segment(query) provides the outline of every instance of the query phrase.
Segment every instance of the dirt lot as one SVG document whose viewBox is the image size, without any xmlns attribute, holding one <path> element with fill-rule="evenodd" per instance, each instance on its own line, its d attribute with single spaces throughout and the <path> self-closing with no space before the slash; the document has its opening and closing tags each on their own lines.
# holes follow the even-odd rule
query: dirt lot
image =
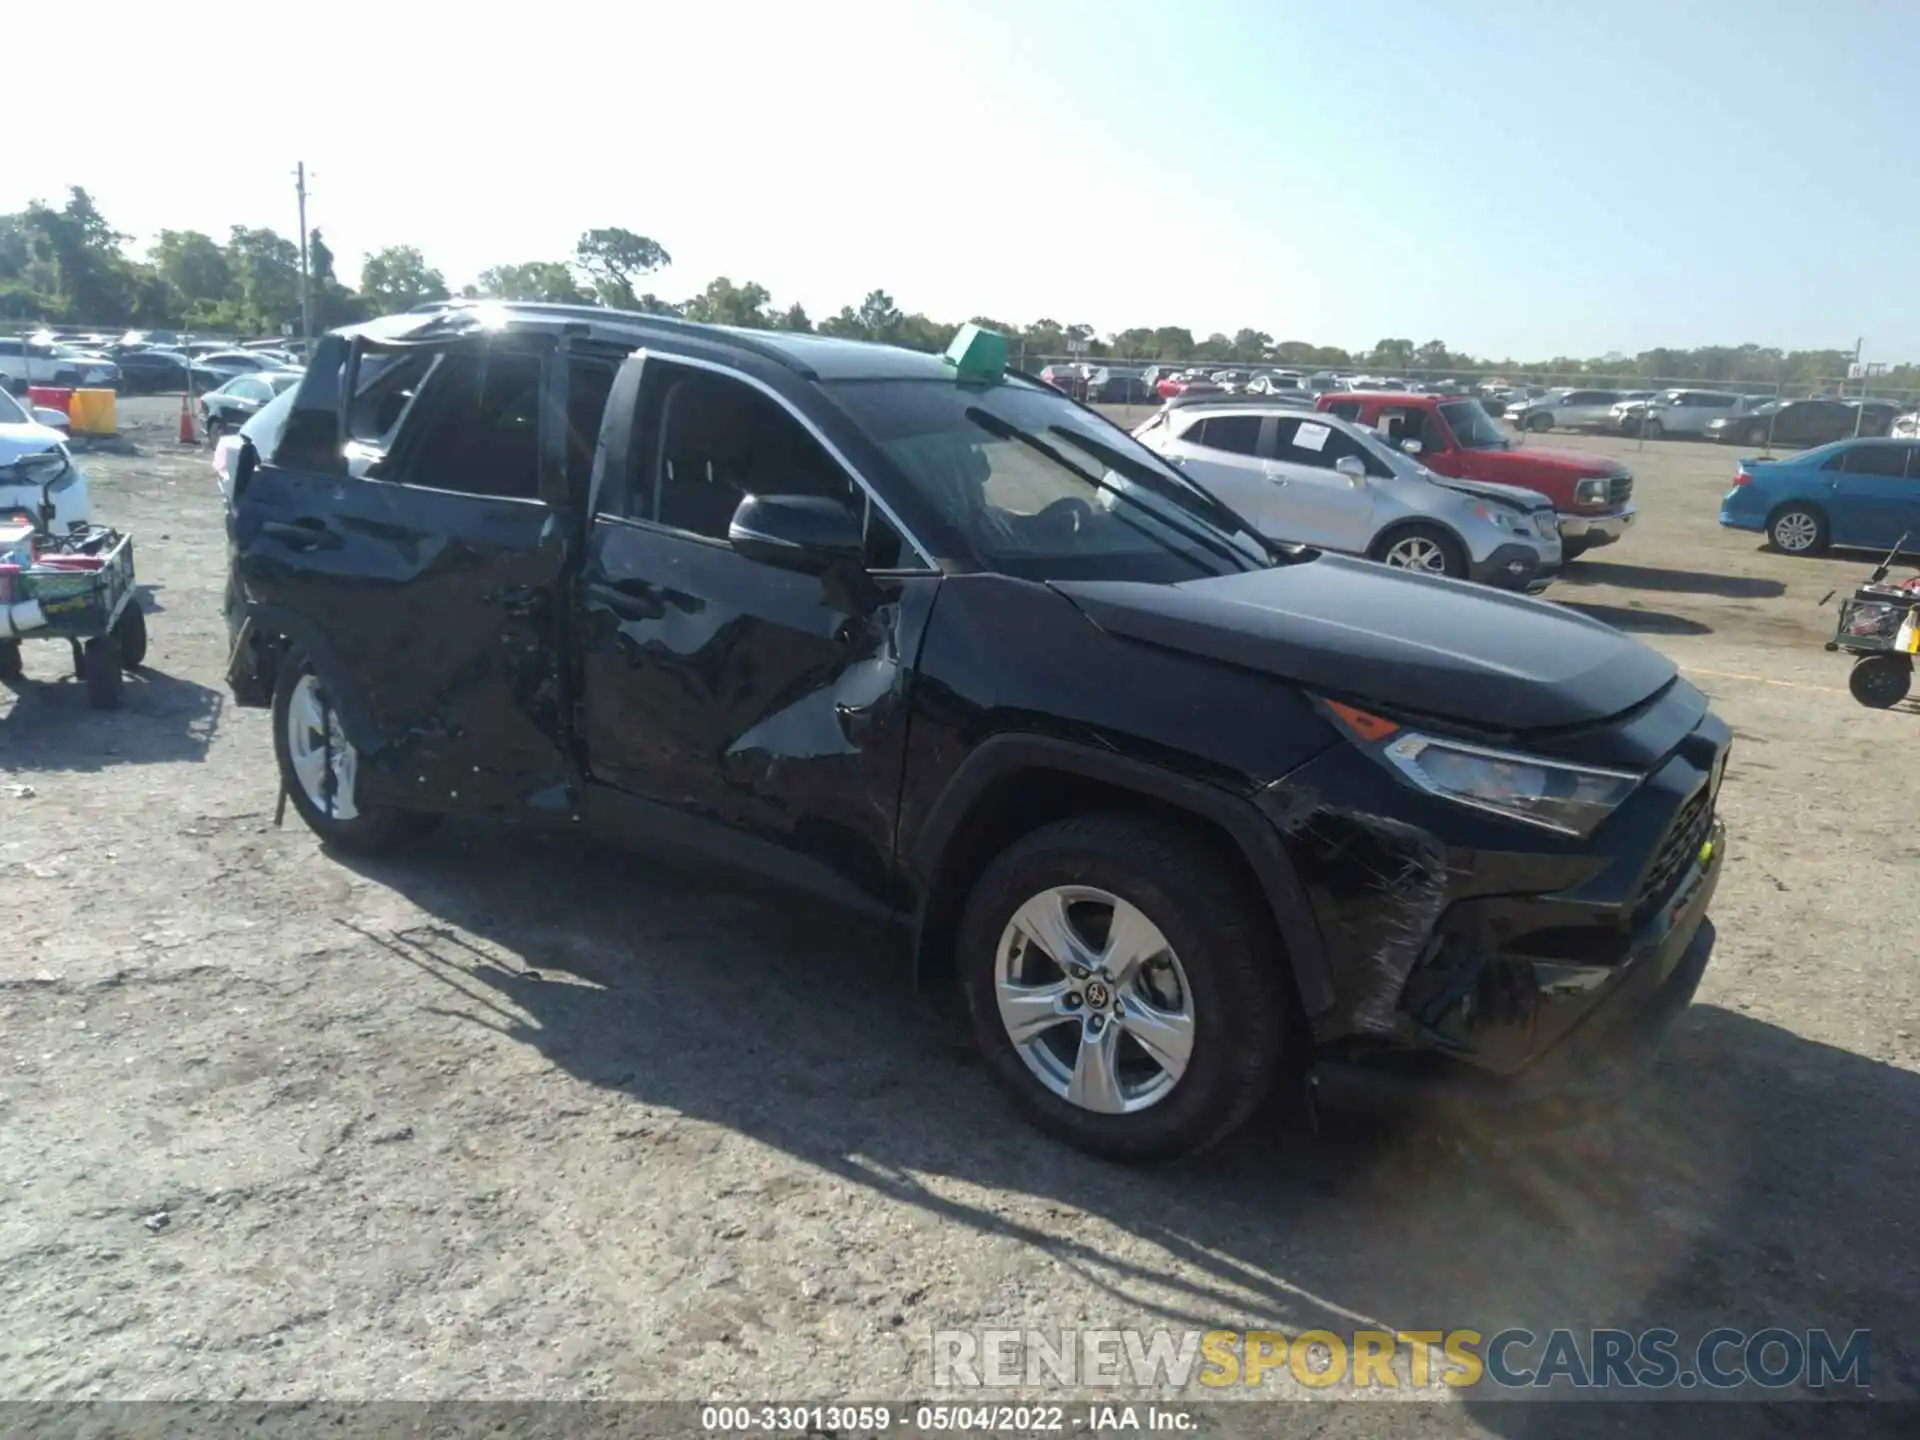
<svg viewBox="0 0 1920 1440">
<path fill-rule="evenodd" d="M 1016 1123 L 940 1006 L 911 993 L 880 956 L 774 901 L 645 859 L 558 840 L 453 827 L 407 858 L 374 864 L 329 858 L 296 821 L 272 826 L 275 786 L 265 719 L 226 702 L 219 501 L 203 454 L 176 448 L 165 400 L 123 403 L 138 455 L 88 457 L 97 516 L 135 532 L 152 613 L 150 662 L 117 714 L 91 714 L 58 646 L 28 645 L 28 680 L 0 693 L 0 1034 L 0 1397 L 895 1397 L 927 1393 L 931 1331 L 954 1328 L 1622 1326 L 1873 1328 L 1875 1393 L 1920 1399 L 1920 990 L 1912 944 L 1920 885 L 1920 770 L 1920 707 L 1875 714 L 1852 703 L 1819 598 L 1869 569 L 1869 557 L 1789 561 L 1714 523 L 1733 455 L 1704 445 L 1552 439 L 1624 455 L 1637 473 L 1641 523 L 1625 542 L 1586 561 L 1550 596 L 1633 631 L 1674 656 L 1738 731 L 1723 803 L 1732 838 L 1715 963 L 1638 1110 L 1589 1131 L 1491 1153 L 1406 1126 L 1334 1116 L 1317 1138 L 1290 1112 L 1271 1115 L 1227 1152 L 1182 1169 L 1134 1174 L 1077 1157 Z M 1563 1408 L 1487 1403 L 1428 1412 L 1432 1433 L 1563 1434 Z"/>
</svg>

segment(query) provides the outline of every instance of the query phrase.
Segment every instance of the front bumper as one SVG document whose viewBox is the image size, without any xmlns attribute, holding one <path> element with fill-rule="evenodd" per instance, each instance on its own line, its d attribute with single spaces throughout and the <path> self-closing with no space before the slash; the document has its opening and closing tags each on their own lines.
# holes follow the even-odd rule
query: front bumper
<svg viewBox="0 0 1920 1440">
<path fill-rule="evenodd" d="M 1469 578 L 1477 583 L 1528 594 L 1538 594 L 1548 588 L 1560 568 L 1557 555 L 1550 558 L 1538 547 L 1523 541 L 1500 544 L 1486 558 L 1469 561 Z"/>
<path fill-rule="evenodd" d="M 1581 514 L 1563 511 L 1559 512 L 1559 527 L 1562 540 L 1580 540 L 1589 547 L 1613 543 L 1622 537 L 1634 522 L 1638 511 L 1630 503 L 1616 511 L 1600 514 Z"/>
<path fill-rule="evenodd" d="M 1726 835 L 1714 812 L 1732 734 L 1694 688 L 1680 681 L 1650 707 L 1570 741 L 1541 741 L 1543 752 L 1644 773 L 1636 792 L 1590 838 L 1556 836 L 1425 795 L 1414 795 L 1362 746 L 1340 747 L 1262 792 L 1259 803 L 1280 829 L 1317 919 L 1334 999 L 1312 1017 L 1314 1069 L 1327 1096 L 1392 1095 L 1398 1105 L 1531 1106 L 1617 1093 L 1656 1048 L 1662 1032 L 1693 995 L 1715 943 L 1707 912 L 1725 862 Z"/>
</svg>

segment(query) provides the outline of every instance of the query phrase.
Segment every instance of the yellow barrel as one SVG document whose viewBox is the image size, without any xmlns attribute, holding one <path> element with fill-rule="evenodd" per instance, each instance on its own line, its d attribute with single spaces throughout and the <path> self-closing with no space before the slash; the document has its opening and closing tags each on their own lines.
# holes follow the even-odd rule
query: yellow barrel
<svg viewBox="0 0 1920 1440">
<path fill-rule="evenodd" d="M 116 434 L 116 394 L 110 389 L 77 389 L 73 392 L 69 413 L 71 432 L 77 435 L 109 436 Z"/>
</svg>

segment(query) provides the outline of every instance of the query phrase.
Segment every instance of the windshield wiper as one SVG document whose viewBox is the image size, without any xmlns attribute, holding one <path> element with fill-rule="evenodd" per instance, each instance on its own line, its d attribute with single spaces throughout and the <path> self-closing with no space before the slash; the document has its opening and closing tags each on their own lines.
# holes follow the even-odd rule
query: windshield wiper
<svg viewBox="0 0 1920 1440">
<path fill-rule="evenodd" d="M 1252 558 L 1226 539 L 1195 526 L 1189 526 L 1143 503 L 1138 496 L 1075 464 L 1057 449 L 1039 438 L 978 407 L 969 407 L 965 413 L 967 418 L 990 433 L 1026 446 L 1080 478 L 1093 488 L 1117 496 L 1138 507 L 1169 528 L 1219 555 L 1239 563 Z M 1097 454 L 1100 447 L 1090 444 L 1086 448 Z M 1073 442 L 1081 444 L 1083 437 L 1076 435 Z"/>
</svg>

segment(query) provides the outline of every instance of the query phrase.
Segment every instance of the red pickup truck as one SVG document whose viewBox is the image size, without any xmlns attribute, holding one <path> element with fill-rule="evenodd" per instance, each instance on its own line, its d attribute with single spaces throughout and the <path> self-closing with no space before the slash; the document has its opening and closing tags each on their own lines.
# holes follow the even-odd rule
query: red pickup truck
<svg viewBox="0 0 1920 1440">
<path fill-rule="evenodd" d="M 1564 560 L 1570 561 L 1587 550 L 1619 540 L 1634 520 L 1631 473 L 1614 460 L 1587 452 L 1515 445 L 1501 426 L 1472 398 L 1398 392 L 1328 392 L 1316 400 L 1317 409 L 1370 426 L 1438 474 L 1532 489 L 1551 499 L 1558 513 Z"/>
</svg>

